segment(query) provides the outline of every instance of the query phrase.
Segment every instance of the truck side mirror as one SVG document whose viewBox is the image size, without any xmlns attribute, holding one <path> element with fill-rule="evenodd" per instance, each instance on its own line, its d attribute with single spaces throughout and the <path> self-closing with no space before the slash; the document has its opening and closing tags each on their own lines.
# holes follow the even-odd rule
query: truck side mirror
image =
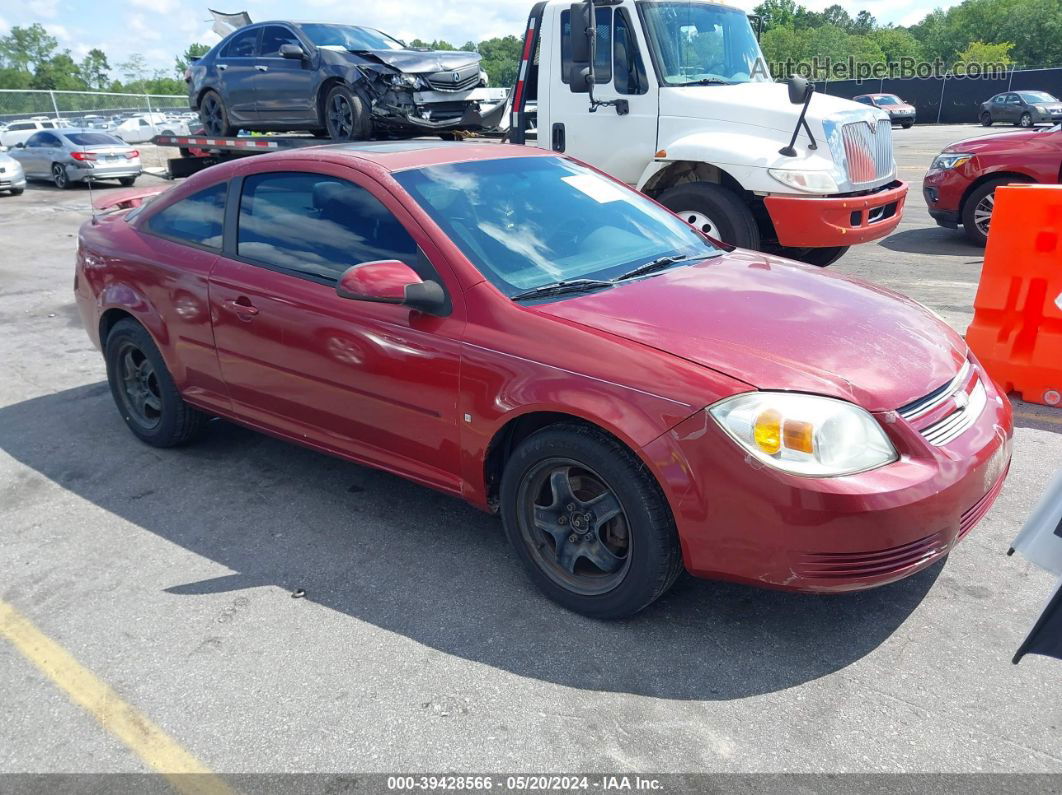
<svg viewBox="0 0 1062 795">
<path fill-rule="evenodd" d="M 592 14 L 591 2 L 586 1 L 572 4 L 570 9 L 571 39 L 571 58 L 574 63 L 588 64 L 591 60 L 590 43 L 591 31 L 596 32 Z"/>
<path fill-rule="evenodd" d="M 804 104 L 810 95 L 814 90 L 814 86 L 806 79 L 802 77 L 794 75 L 787 79 L 787 84 L 789 101 L 793 104 Z"/>
<path fill-rule="evenodd" d="M 584 62 L 573 62 L 570 67 L 569 78 L 569 86 L 571 93 L 589 93 L 592 76 L 588 63 Z"/>
</svg>

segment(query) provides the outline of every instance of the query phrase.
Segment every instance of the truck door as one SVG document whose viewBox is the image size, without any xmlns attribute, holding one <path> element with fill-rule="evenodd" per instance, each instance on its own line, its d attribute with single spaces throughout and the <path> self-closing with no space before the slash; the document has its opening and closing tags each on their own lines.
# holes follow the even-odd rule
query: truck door
<svg viewBox="0 0 1062 795">
<path fill-rule="evenodd" d="M 626 100 L 627 112 L 622 114 L 613 106 L 601 106 L 591 113 L 589 96 L 585 93 L 572 93 L 569 87 L 571 59 L 571 12 L 566 8 L 544 21 L 554 29 L 544 31 L 540 63 L 538 145 L 564 152 L 587 162 L 632 185 L 637 183 L 647 164 L 652 161 L 657 148 L 658 87 L 652 73 L 643 34 L 632 6 L 595 7 L 597 37 L 596 41 L 594 98 L 598 100 Z"/>
</svg>

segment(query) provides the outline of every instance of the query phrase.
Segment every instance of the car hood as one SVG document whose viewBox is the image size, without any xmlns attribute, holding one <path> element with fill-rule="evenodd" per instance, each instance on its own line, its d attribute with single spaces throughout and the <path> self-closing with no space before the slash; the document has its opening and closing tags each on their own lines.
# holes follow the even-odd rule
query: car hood
<svg viewBox="0 0 1062 795">
<path fill-rule="evenodd" d="M 871 411 L 892 410 L 916 400 L 955 377 L 969 350 L 961 338 L 928 310 L 910 299 L 876 286 L 783 259 L 741 250 L 689 266 L 678 266 L 660 274 L 609 290 L 536 306 L 531 310 L 629 339 L 731 376 L 759 389 L 785 390 L 822 394 L 852 401 Z"/>
<path fill-rule="evenodd" d="M 1030 129 L 982 136 L 956 142 L 946 147 L 943 152 L 961 152 L 975 154 L 982 151 L 996 151 L 1023 146 L 1036 137 L 1051 134 L 1045 130 Z"/>
<path fill-rule="evenodd" d="M 884 106 L 880 106 L 880 109 L 890 112 L 903 111 L 914 111 L 915 107 L 909 104 L 905 103 L 903 104 Z"/>
<path fill-rule="evenodd" d="M 374 60 L 409 74 L 422 73 L 430 73 L 467 67 L 480 61 L 480 56 L 476 53 L 460 51 L 426 51 L 404 50 L 374 50 L 370 51 L 358 51 L 355 55 Z"/>
</svg>

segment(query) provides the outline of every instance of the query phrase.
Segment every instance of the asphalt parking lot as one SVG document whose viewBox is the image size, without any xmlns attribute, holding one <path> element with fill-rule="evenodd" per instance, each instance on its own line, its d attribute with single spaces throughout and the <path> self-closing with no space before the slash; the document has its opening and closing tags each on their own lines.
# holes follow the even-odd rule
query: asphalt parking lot
<svg viewBox="0 0 1062 795">
<path fill-rule="evenodd" d="M 218 421 L 198 446 L 162 452 L 139 444 L 123 425 L 106 386 L 102 359 L 82 330 L 70 291 L 77 226 L 88 217 L 88 191 L 33 183 L 23 196 L 0 198 L 0 598 L 111 690 L 81 707 L 0 637 L 0 772 L 143 772 L 149 768 L 107 724 L 109 699 L 129 705 L 137 726 L 158 726 L 174 745 L 219 774 L 259 772 L 529 771 L 774 772 L 1062 772 L 1062 662 L 1032 655 L 1015 667 L 1009 661 L 1054 585 L 1047 574 L 1004 553 L 1051 474 L 1062 466 L 1062 411 L 1018 402 L 1012 473 L 994 508 L 945 563 L 897 584 L 854 595 L 815 598 L 683 578 L 666 597 L 631 621 L 601 624 L 566 612 L 540 596 L 509 554 L 498 520 L 430 490 Z M 920 196 L 920 179 L 933 156 L 954 139 L 997 131 L 971 126 L 895 130 L 900 176 L 913 184 L 903 223 L 889 239 L 853 250 L 833 268 L 909 294 L 964 331 L 969 319 L 983 254 L 958 233 L 933 226 Z"/>
</svg>

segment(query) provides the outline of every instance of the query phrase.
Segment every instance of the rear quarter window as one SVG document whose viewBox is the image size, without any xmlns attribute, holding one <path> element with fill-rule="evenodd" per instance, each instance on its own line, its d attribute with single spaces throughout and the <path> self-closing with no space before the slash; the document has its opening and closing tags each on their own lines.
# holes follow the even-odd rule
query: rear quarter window
<svg viewBox="0 0 1062 795">
<path fill-rule="evenodd" d="M 160 210 L 147 219 L 144 229 L 149 233 L 178 242 L 213 250 L 221 250 L 222 244 L 224 214 L 228 183 L 222 182 L 186 197 Z"/>
</svg>

